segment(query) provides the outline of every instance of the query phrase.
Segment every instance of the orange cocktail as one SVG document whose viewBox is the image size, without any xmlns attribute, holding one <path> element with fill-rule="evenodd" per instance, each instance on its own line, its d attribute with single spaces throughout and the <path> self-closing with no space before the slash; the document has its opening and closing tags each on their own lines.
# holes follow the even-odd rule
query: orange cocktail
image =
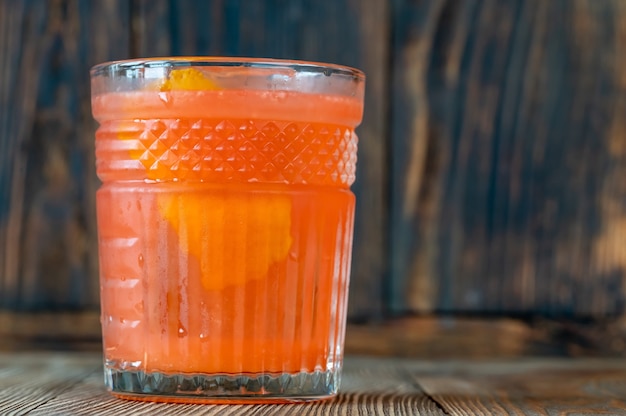
<svg viewBox="0 0 626 416">
<path fill-rule="evenodd" d="M 103 182 L 97 196 L 103 340 L 107 384 L 114 394 L 127 398 L 174 401 L 306 400 L 330 396 L 336 392 L 341 365 L 352 238 L 354 196 L 348 189 L 354 180 L 357 138 L 353 130 L 361 120 L 364 76 L 359 71 L 348 68 L 296 62 L 185 58 L 103 64 L 92 70 L 92 112 L 101 125 L 96 134 L 97 173 Z"/>
</svg>

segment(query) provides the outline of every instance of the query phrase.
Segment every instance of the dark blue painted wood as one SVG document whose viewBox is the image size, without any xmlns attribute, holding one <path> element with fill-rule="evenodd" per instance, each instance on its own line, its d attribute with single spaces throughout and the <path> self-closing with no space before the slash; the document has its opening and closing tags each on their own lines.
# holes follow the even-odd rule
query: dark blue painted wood
<svg viewBox="0 0 626 416">
<path fill-rule="evenodd" d="M 391 245 L 391 308 L 396 312 L 421 310 L 459 313 L 534 314 L 553 316 L 601 316 L 622 314 L 626 263 L 620 259 L 625 249 L 610 239 L 610 232 L 626 214 L 623 209 L 607 217 L 607 206 L 624 204 L 626 191 L 611 185 L 623 171 L 624 159 L 609 148 L 612 141 L 626 140 L 610 129 L 618 117 L 614 109 L 625 98 L 620 76 L 624 63 L 620 58 L 619 16 L 623 11 L 620 1 L 507 1 L 395 2 L 394 61 L 399 79 L 395 79 L 393 125 Z M 403 89 L 403 80 L 412 78 L 402 57 L 414 42 L 424 41 L 425 17 L 436 20 L 436 29 L 427 31 L 425 60 L 429 61 L 425 99 Z M 410 157 L 426 135 L 428 160 L 423 165 L 419 190 L 402 187 L 414 162 Z M 412 124 L 419 117 L 427 118 L 428 128 L 417 133 Z M 402 210 L 415 194 L 417 210 L 407 215 Z M 427 14 L 436 5 L 441 5 L 437 13 Z"/>
<path fill-rule="evenodd" d="M 358 198 L 350 311 L 352 319 L 377 319 L 388 313 L 438 312 L 602 317 L 624 313 L 626 249 L 621 247 L 620 232 L 626 233 L 626 150 L 626 124 L 620 122 L 626 112 L 626 33 L 621 24 L 626 10 L 620 0 L 521 0 L 339 1 L 145 0 L 95 2 L 63 0 L 52 2 L 0 1 L 0 309 L 77 309 L 97 307 L 98 295 L 94 196 L 98 183 L 93 170 L 93 129 L 89 106 L 88 67 L 104 60 L 161 55 L 229 55 L 317 60 L 361 67 L 368 75 L 365 120 L 360 130 L 359 168 L 354 190 Z"/>
</svg>

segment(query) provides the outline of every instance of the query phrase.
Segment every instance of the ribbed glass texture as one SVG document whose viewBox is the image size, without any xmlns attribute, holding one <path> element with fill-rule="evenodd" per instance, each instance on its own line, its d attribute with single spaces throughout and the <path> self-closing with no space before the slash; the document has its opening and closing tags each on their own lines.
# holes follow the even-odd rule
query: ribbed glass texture
<svg viewBox="0 0 626 416">
<path fill-rule="evenodd" d="M 324 189 L 286 189 L 279 187 L 199 187 L 170 184 L 116 185 L 104 186 L 98 196 L 98 209 L 108 226 L 103 228 L 100 237 L 101 256 L 102 320 L 106 358 L 113 370 L 191 374 L 234 375 L 247 372 L 246 377 L 337 371 L 341 364 L 354 202 L 350 192 Z M 174 224 L 161 214 L 166 211 L 180 220 Z M 228 252 L 238 253 L 233 262 L 225 262 Z M 326 393 L 333 393 L 334 382 Z M 267 247 L 259 253 L 258 245 Z M 297 393 L 306 397 L 306 390 Z"/>
</svg>

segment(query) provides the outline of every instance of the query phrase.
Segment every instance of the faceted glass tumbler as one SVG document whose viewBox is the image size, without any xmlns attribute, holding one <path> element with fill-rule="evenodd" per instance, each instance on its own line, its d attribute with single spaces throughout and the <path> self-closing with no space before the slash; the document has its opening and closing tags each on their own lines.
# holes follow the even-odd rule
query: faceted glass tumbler
<svg viewBox="0 0 626 416">
<path fill-rule="evenodd" d="M 363 116 L 364 73 L 348 67 L 297 61 L 197 57 L 153 59 L 105 63 L 92 68 L 92 111 L 99 125 L 96 135 L 96 171 L 103 184 L 97 194 L 102 326 L 106 385 L 115 396 L 129 399 L 176 402 L 283 402 L 322 399 L 337 393 L 342 363 L 354 215 L 354 196 L 349 189 L 355 178 L 357 137 L 354 131 Z"/>
</svg>

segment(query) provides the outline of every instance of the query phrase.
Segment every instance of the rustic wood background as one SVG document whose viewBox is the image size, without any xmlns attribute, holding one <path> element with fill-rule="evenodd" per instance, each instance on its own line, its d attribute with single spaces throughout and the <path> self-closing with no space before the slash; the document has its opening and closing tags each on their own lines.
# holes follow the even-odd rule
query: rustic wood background
<svg viewBox="0 0 626 416">
<path fill-rule="evenodd" d="M 626 295 L 626 3 L 621 0 L 266 0 L 262 1 L 126 0 L 86 1 L 0 0 L 0 309 L 11 311 L 81 311 L 98 309 L 95 208 L 94 123 L 90 115 L 88 71 L 92 65 L 108 60 L 163 55 L 239 55 L 328 61 L 362 68 L 368 76 L 365 118 L 360 130 L 358 177 L 354 190 L 358 198 L 350 310 L 352 321 L 370 321 L 406 313 L 463 314 L 598 319 L 622 316 Z"/>
<path fill-rule="evenodd" d="M 116 399 L 106 391 L 103 382 L 101 357 L 100 353 L 32 352 L 4 353 L 0 351 L 0 407 L 9 415 L 49 416 L 68 415 L 118 415 L 219 416 L 283 416 L 378 415 L 411 416 L 419 415 L 438 416 L 548 415 L 571 416 L 626 415 L 626 361 L 617 359 L 519 359 L 512 361 L 485 360 L 478 362 L 451 360 L 411 360 L 394 358 L 346 357 L 339 394 L 333 399 L 316 403 L 271 405 L 211 405 L 154 403 Z"/>
</svg>

